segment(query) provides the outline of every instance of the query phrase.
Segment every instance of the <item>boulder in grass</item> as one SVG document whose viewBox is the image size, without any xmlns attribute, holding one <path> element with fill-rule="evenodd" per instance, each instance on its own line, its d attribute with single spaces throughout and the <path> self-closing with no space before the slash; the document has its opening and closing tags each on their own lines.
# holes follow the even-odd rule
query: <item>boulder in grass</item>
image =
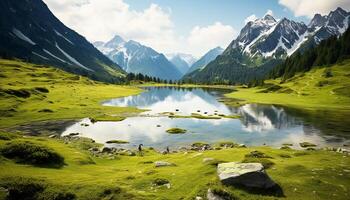
<svg viewBox="0 0 350 200">
<path fill-rule="evenodd" d="M 218 175 L 221 182 L 226 185 L 235 186 L 235 185 L 242 186 L 250 188 L 263 189 L 268 189 L 273 188 L 276 184 L 267 174 L 264 169 L 263 165 L 259 163 L 243 163 L 232 162 L 228 163 L 222 163 L 218 165 L 217 170 Z"/>
<path fill-rule="evenodd" d="M 164 167 L 171 166 L 175 166 L 175 164 L 164 161 L 156 161 L 155 163 L 155 167 Z"/>
</svg>

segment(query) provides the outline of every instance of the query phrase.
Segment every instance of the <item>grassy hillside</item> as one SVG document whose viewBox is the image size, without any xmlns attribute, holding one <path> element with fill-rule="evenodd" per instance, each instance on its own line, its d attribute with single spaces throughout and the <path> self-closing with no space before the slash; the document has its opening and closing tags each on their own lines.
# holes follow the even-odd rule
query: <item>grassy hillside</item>
<svg viewBox="0 0 350 200">
<path fill-rule="evenodd" d="M 51 138 L 42 135 L 36 136 L 29 136 L 22 133 L 8 133 L 0 129 L 0 200 L 5 198 L 7 191 L 11 193 L 13 199 L 66 199 L 188 199 L 194 199 L 198 196 L 205 198 L 208 188 L 236 199 L 349 199 L 350 193 L 350 159 L 349 155 L 332 151 L 310 149 L 303 151 L 288 149 L 272 149 L 268 147 L 226 148 L 201 152 L 189 150 L 164 155 L 146 147 L 142 157 L 134 150 L 116 153 L 107 152 L 101 153 L 102 145 L 86 138 L 73 137 Z M 0 59 L 0 79 L 1 83 L 0 96 L 0 126 L 5 127 L 34 121 L 58 119 L 71 119 L 89 117 L 105 120 L 120 120 L 126 115 L 140 111 L 135 108 L 124 108 L 104 107 L 100 105 L 101 100 L 123 96 L 138 94 L 141 90 L 133 87 L 110 85 L 95 82 L 85 78 L 67 73 L 54 68 Z M 283 192 L 282 196 L 267 194 L 263 191 L 250 191 L 237 187 L 228 187 L 221 184 L 216 173 L 216 163 L 233 161 L 246 162 L 260 162 L 264 164 L 270 177 L 279 184 Z M 346 70 L 348 65 L 332 67 L 333 77 L 327 78 L 328 81 L 336 81 L 337 86 L 322 86 L 318 92 L 325 95 L 327 91 L 333 91 L 346 86 L 349 76 Z M 283 84 L 279 87 L 288 87 L 303 92 L 310 91 L 293 85 L 303 83 L 302 77 L 298 77 L 292 82 Z M 266 95 L 266 93 L 255 93 L 272 87 L 278 81 L 271 81 L 270 87 L 250 89 L 240 89 L 237 94 L 248 92 L 257 95 Z M 342 91 L 334 93 L 340 99 L 332 101 L 329 105 L 340 102 L 336 109 L 347 104 Z M 267 158 L 258 158 L 246 157 L 255 149 L 265 154 Z M 176 165 L 159 168 L 155 167 L 155 161 L 166 161 Z M 324 73 L 322 69 L 311 72 L 303 77 L 311 76 L 317 77 Z M 275 95 L 298 95 L 292 93 L 267 93 Z M 206 158 L 214 158 L 209 162 L 202 162 Z M 304 84 L 308 88 L 315 81 Z M 299 95 L 304 98 L 313 96 Z M 160 184 L 169 182 L 168 186 Z M 320 82 L 324 78 L 317 78 Z M 290 100 L 290 96 L 284 96 Z"/>
<path fill-rule="evenodd" d="M 250 102 L 272 104 L 276 104 L 302 108 L 327 109 L 340 109 L 340 111 L 350 111 L 350 60 L 346 60 L 339 64 L 337 64 L 327 68 L 316 68 L 306 73 L 297 74 L 293 78 L 289 79 L 284 82 L 280 79 L 270 80 L 265 81 L 265 85 L 260 87 L 250 88 L 239 87 L 237 91 L 227 94 L 227 97 L 245 100 L 245 102 Z"/>
<path fill-rule="evenodd" d="M 17 61 L 5 60 L 0 60 L 0 127 L 5 127 L 35 121 L 53 119 L 72 119 L 88 117 L 113 119 L 112 115 L 122 116 L 126 113 L 138 112 L 137 108 L 125 108 L 105 107 L 100 105 L 101 101 L 108 99 L 113 98 L 138 94 L 142 91 L 135 87 L 110 85 L 93 81 L 84 77 L 68 73 L 58 69 L 46 66 L 30 64 Z M 116 116 L 115 119 L 121 119 Z"/>
<path fill-rule="evenodd" d="M 215 188 L 219 191 L 224 191 L 241 199 L 287 199 L 324 199 L 349 199 L 350 158 L 339 153 L 320 150 L 314 151 L 303 151 L 271 149 L 267 147 L 247 148 L 237 148 L 197 152 L 193 151 L 163 155 L 151 150 L 146 150 L 144 156 L 110 155 L 106 154 L 95 157 L 85 149 L 98 145 L 83 139 L 67 141 L 63 139 L 53 139 L 42 137 L 29 137 L 23 138 L 19 137 L 8 141 L 0 141 L 0 147 L 9 142 L 29 141 L 34 144 L 45 146 L 64 157 L 65 166 L 58 168 L 53 168 L 42 166 L 38 167 L 32 165 L 16 163 L 11 159 L 0 157 L 0 186 L 13 185 L 24 188 L 31 184 L 39 182 L 45 187 L 44 191 L 40 190 L 34 192 L 47 197 L 61 195 L 74 195 L 80 199 L 193 199 L 197 196 L 205 197 L 208 188 Z M 239 188 L 227 187 L 221 185 L 217 177 L 215 163 L 225 161 L 242 161 L 252 150 L 258 150 L 273 158 L 265 159 L 255 159 L 255 162 L 262 162 L 269 165 L 267 172 L 282 188 L 285 197 L 278 197 L 261 194 L 255 194 Z M 156 168 L 154 161 L 167 161 L 175 164 L 175 166 Z M 155 185 L 156 180 L 165 180 L 170 182 L 170 188 Z M 203 158 L 216 158 L 216 162 L 204 163 Z"/>
</svg>

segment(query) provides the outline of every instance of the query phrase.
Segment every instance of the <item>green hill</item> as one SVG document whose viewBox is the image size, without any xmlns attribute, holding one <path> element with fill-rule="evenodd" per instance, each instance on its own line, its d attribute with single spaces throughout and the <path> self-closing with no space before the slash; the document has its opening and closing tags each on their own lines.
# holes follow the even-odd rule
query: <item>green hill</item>
<svg viewBox="0 0 350 200">
<path fill-rule="evenodd" d="M 112 85 L 94 81 L 79 75 L 71 74 L 56 68 L 42 65 L 37 65 L 16 61 L 0 59 L 0 127 L 4 127 L 17 124 L 34 121 L 52 119 L 71 119 L 89 117 L 105 118 L 112 114 L 116 114 L 121 115 L 126 112 L 137 112 L 137 109 L 131 108 L 109 108 L 100 105 L 100 101 L 123 96 L 127 96 L 139 93 L 141 90 L 134 87 Z"/>
</svg>

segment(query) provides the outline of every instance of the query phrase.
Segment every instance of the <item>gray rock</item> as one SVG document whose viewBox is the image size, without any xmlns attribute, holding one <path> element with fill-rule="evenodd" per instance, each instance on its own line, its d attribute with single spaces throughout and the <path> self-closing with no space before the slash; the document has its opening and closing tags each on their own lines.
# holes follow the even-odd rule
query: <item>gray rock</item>
<svg viewBox="0 0 350 200">
<path fill-rule="evenodd" d="M 213 158 L 204 158 L 203 161 L 203 163 L 207 163 L 215 161 L 215 159 Z"/>
<path fill-rule="evenodd" d="M 246 145 L 244 144 L 239 144 L 238 148 L 239 147 L 242 148 L 246 148 Z"/>
<path fill-rule="evenodd" d="M 57 138 L 57 135 L 53 134 L 54 135 L 50 135 L 49 138 Z"/>
<path fill-rule="evenodd" d="M 155 163 L 155 167 L 162 167 L 171 166 L 175 166 L 175 164 L 163 161 L 156 161 Z"/>
<path fill-rule="evenodd" d="M 277 184 L 269 178 L 269 177 L 266 173 L 262 164 L 258 163 L 243 163 L 232 162 L 228 163 L 222 163 L 218 165 L 217 172 L 220 180 L 223 184 L 228 185 L 240 185 L 251 188 L 268 189 L 273 187 Z"/>
<path fill-rule="evenodd" d="M 226 199 L 218 195 L 213 193 L 209 188 L 207 194 L 207 199 L 210 200 L 224 200 Z"/>
</svg>

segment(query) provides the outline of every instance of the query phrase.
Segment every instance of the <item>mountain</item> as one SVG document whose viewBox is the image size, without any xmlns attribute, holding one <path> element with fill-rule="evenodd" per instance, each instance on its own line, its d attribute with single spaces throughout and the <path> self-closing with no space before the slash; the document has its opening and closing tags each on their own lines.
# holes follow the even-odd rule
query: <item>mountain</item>
<svg viewBox="0 0 350 200">
<path fill-rule="evenodd" d="M 215 47 L 217 48 L 212 49 L 199 59 L 199 60 L 192 64 L 192 65 L 188 71 L 187 73 L 190 73 L 198 69 L 203 68 L 209 63 L 214 60 L 216 59 L 216 57 L 222 54 L 224 50 L 220 47 Z"/>
<path fill-rule="evenodd" d="M 236 39 L 234 39 L 224 52 L 202 70 L 196 70 L 186 75 L 183 80 L 191 80 L 197 82 L 215 82 L 220 80 L 224 83 L 228 82 L 235 83 L 246 83 L 254 79 L 258 79 L 263 77 L 274 67 L 287 57 L 298 51 L 304 51 L 318 44 L 323 40 L 328 38 L 333 35 L 341 35 L 349 26 L 350 21 L 349 19 L 350 13 L 339 8 L 325 16 L 316 15 L 308 25 L 285 18 L 276 21 L 273 16 L 266 14 L 263 18 L 249 22 L 245 25 Z"/>
<path fill-rule="evenodd" d="M 51 65 L 76 74 L 85 75 L 93 79 L 110 82 L 119 82 L 124 75 L 123 71 L 119 66 L 115 64 L 100 52 L 82 36 L 67 27 L 55 17 L 46 5 L 42 0 L 0 0 L 0 56 L 6 58 L 19 58 L 34 63 Z"/>
<path fill-rule="evenodd" d="M 194 62 L 196 62 L 197 59 L 190 54 L 180 53 L 174 53 L 172 54 L 168 54 L 166 55 L 169 61 L 173 63 L 183 75 L 186 74 L 189 69 Z"/>
<path fill-rule="evenodd" d="M 182 74 L 163 54 L 157 52 L 151 48 L 143 45 L 137 42 L 132 40 L 126 41 L 119 36 L 116 36 L 106 43 L 102 42 L 95 42 L 94 44 L 99 50 L 113 61 L 122 67 L 126 72 L 131 73 L 139 73 L 150 76 L 168 80 L 177 80 L 181 78 Z"/>
<path fill-rule="evenodd" d="M 173 53 L 169 54 L 166 54 L 166 57 L 170 60 L 174 58 L 174 57 L 178 57 L 180 58 L 188 64 L 188 66 L 190 66 L 198 60 L 194 57 L 194 56 L 190 54 L 180 53 Z"/>
<path fill-rule="evenodd" d="M 181 73 L 182 75 L 186 74 L 190 67 L 189 64 L 178 55 L 175 56 L 168 60 L 173 64 L 173 65 L 177 67 L 177 68 Z"/>
<path fill-rule="evenodd" d="M 316 67 L 319 68 L 324 67 L 328 68 L 322 76 L 331 77 L 334 75 L 328 67 L 338 62 L 340 62 L 350 57 L 350 29 L 347 29 L 347 31 L 339 37 L 335 35 L 328 38 L 320 42 L 316 47 L 310 48 L 306 50 L 302 53 L 298 52 L 289 57 L 281 64 L 275 67 L 270 73 L 270 78 L 276 78 L 281 77 L 283 81 L 285 81 L 293 77 L 296 73 L 301 72 L 301 73 L 306 72 Z M 320 81 L 319 85 L 323 86 L 331 83 L 327 82 L 321 83 Z"/>
</svg>

